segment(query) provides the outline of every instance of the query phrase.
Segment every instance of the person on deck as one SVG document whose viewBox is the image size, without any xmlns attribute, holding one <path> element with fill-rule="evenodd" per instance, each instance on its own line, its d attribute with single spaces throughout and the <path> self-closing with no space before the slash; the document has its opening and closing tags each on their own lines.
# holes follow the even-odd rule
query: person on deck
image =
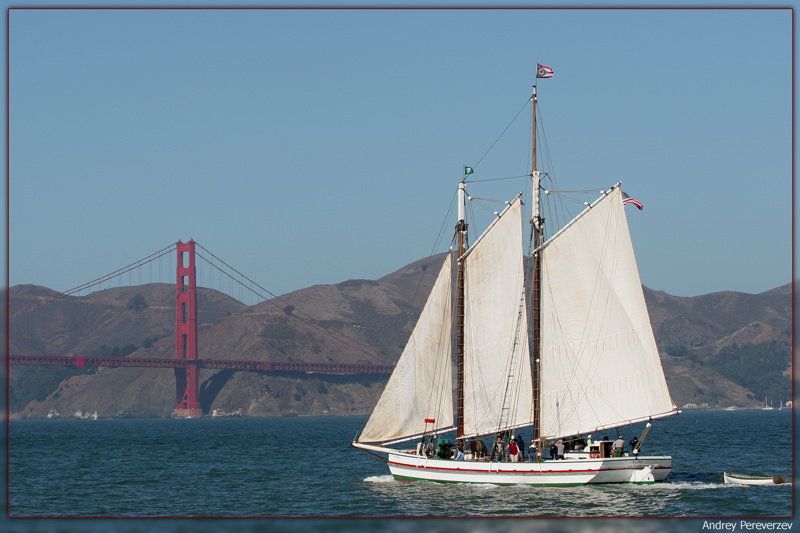
<svg viewBox="0 0 800 533">
<path fill-rule="evenodd" d="M 529 461 L 534 463 L 537 459 L 537 452 L 536 441 L 534 440 L 533 439 L 529 447 Z"/>
<path fill-rule="evenodd" d="M 624 441 L 620 435 L 614 442 L 612 446 L 612 453 L 614 457 L 622 457 L 624 446 Z"/>
<path fill-rule="evenodd" d="M 517 446 L 519 457 L 519 461 L 522 462 L 524 461 L 524 441 L 521 435 L 517 435 Z"/>
<path fill-rule="evenodd" d="M 510 460 L 512 462 L 518 462 L 519 458 L 517 444 L 515 440 L 512 435 L 512 439 L 509 442 L 508 448 L 509 452 Z"/>
<path fill-rule="evenodd" d="M 502 461 L 504 452 L 504 445 L 502 439 L 499 434 L 494 441 L 492 450 L 491 455 L 491 461 L 497 460 L 498 462 Z"/>
<path fill-rule="evenodd" d="M 559 439 L 556 444 L 557 454 L 557 459 L 564 459 L 564 453 L 565 449 L 563 441 Z"/>
<path fill-rule="evenodd" d="M 637 447 L 638 443 L 638 439 L 635 435 L 629 443 L 631 447 L 632 453 L 634 457 L 638 456 L 639 451 Z"/>
</svg>

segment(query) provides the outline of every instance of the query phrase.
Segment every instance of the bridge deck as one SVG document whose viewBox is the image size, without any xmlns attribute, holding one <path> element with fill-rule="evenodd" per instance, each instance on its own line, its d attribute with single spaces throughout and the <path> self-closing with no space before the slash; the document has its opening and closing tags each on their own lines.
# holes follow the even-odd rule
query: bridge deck
<svg viewBox="0 0 800 533">
<path fill-rule="evenodd" d="M 329 373 L 351 373 L 372 374 L 391 373 L 395 366 L 387 365 L 352 364 L 328 363 L 260 361 L 195 359 L 161 358 L 99 357 L 63 356 L 9 355 L 9 363 L 17 365 L 43 365 L 113 367 L 187 368 L 194 365 L 198 368 L 255 371 L 275 371 L 290 372 L 295 371 Z"/>
</svg>

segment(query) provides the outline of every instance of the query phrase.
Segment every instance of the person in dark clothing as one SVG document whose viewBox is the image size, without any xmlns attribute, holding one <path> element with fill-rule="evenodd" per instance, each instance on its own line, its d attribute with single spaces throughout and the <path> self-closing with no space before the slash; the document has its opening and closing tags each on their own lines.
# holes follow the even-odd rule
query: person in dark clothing
<svg viewBox="0 0 800 533">
<path fill-rule="evenodd" d="M 501 435 L 498 434 L 493 444 L 491 455 L 491 461 L 497 460 L 498 462 L 503 460 L 504 452 L 504 442 Z"/>
<path fill-rule="evenodd" d="M 632 455 L 637 456 L 638 456 L 639 451 L 636 447 L 638 444 L 638 439 L 635 435 L 629 443 L 631 447 L 631 451 Z"/>
</svg>

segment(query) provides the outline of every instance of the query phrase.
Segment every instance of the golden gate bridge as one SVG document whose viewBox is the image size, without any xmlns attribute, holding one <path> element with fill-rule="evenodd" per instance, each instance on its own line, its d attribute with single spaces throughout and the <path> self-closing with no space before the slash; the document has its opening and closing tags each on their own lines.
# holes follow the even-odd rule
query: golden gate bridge
<svg viewBox="0 0 800 533">
<path fill-rule="evenodd" d="M 199 417 L 203 414 L 199 399 L 199 385 L 198 370 L 205 369 L 252 371 L 374 374 L 391 373 L 394 365 L 251 360 L 219 360 L 198 358 L 197 260 L 198 256 L 219 273 L 220 279 L 229 278 L 229 288 L 235 283 L 261 298 L 279 306 L 285 302 L 233 268 L 191 239 L 187 244 L 179 241 L 123 268 L 64 292 L 36 299 L 9 310 L 9 347 L 12 345 L 12 335 L 19 328 L 11 322 L 24 320 L 27 326 L 26 315 L 34 309 L 102 286 L 127 274 L 131 283 L 133 272 L 138 269 L 140 281 L 143 267 L 147 266 L 152 271 L 153 263 L 176 252 L 175 324 L 174 333 L 175 358 L 126 357 L 73 355 L 12 354 L 9 349 L 9 365 L 54 365 L 78 367 L 141 367 L 174 369 L 176 382 L 176 401 L 173 413 L 175 417 Z M 303 312 L 295 309 L 299 318 L 314 329 L 368 355 L 376 354 L 372 348 L 342 334 L 324 327 Z M 206 253 L 208 258 L 197 252 L 197 247 Z M 14 342 L 18 350 L 20 342 Z"/>
</svg>

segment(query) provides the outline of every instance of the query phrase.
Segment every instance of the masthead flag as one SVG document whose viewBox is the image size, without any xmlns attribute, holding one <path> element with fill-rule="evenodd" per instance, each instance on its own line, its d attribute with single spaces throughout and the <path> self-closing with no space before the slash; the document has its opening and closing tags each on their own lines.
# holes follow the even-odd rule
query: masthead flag
<svg viewBox="0 0 800 533">
<path fill-rule="evenodd" d="M 473 168 L 468 166 L 464 166 L 464 176 L 474 173 L 474 169 Z"/>
<path fill-rule="evenodd" d="M 543 65 L 537 63 L 537 69 L 536 78 L 549 78 L 553 76 L 553 69 Z"/>
<path fill-rule="evenodd" d="M 624 205 L 628 205 L 626 204 L 630 203 L 636 206 L 639 210 L 643 210 L 643 205 L 637 200 L 628 196 L 625 192 L 622 192 L 623 204 Z"/>
</svg>

